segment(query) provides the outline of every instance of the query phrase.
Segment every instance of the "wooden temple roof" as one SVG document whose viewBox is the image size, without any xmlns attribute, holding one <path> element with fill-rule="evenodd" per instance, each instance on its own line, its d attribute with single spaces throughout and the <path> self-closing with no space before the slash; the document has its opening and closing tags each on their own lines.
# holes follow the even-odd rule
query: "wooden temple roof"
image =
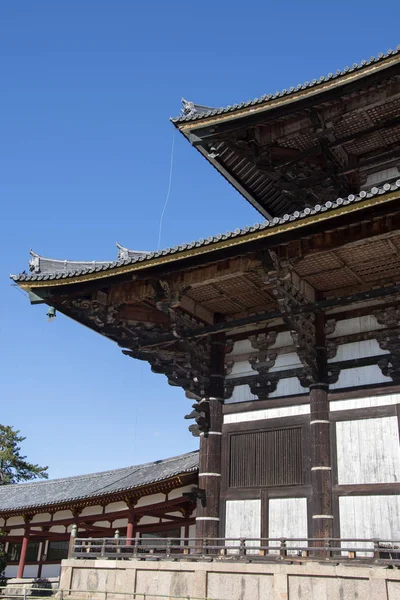
<svg viewBox="0 0 400 600">
<path fill-rule="evenodd" d="M 198 452 L 196 451 L 174 457 L 143 464 L 103 472 L 52 480 L 0 486 L 0 514 L 24 510 L 30 510 L 54 506 L 64 506 L 69 503 L 75 503 L 86 499 L 103 498 L 126 492 L 130 492 L 178 477 L 196 473 L 198 469 Z"/>
<path fill-rule="evenodd" d="M 40 258 L 39 266 L 44 264 L 45 268 L 33 268 L 31 259 L 30 264 L 31 273 L 21 273 L 10 277 L 22 287 L 35 290 L 88 281 L 103 279 L 162 266 L 168 268 L 172 263 L 180 268 L 185 268 L 187 261 L 194 258 L 197 264 L 200 255 L 206 262 L 217 260 L 222 252 L 229 253 L 230 249 L 236 254 L 241 252 L 246 253 L 248 244 L 261 241 L 269 245 L 281 244 L 291 237 L 295 239 L 304 236 L 310 227 L 319 227 L 321 231 L 335 226 L 335 220 L 345 216 L 350 220 L 352 215 L 370 207 L 389 203 L 400 198 L 400 179 L 393 183 L 387 183 L 382 186 L 334 200 L 329 200 L 322 204 L 318 203 L 311 207 L 258 223 L 248 227 L 168 248 L 154 252 L 140 253 L 132 251 L 130 255 L 126 253 L 119 260 L 104 262 L 88 262 L 68 261 Z"/>
<path fill-rule="evenodd" d="M 211 108 L 183 101 L 183 115 L 173 120 L 174 124 L 200 152 L 242 195 L 266 217 L 277 217 L 337 196 L 344 196 L 377 182 L 371 176 L 396 164 L 400 139 L 400 47 L 384 54 L 304 84 L 248 101 L 223 108 Z"/>
<path fill-rule="evenodd" d="M 43 302 L 118 344 L 125 355 L 149 362 L 153 372 L 167 375 L 169 384 L 182 387 L 190 398 L 202 398 L 210 377 L 210 341 L 213 334 L 225 332 L 227 357 L 235 340 L 253 338 L 257 349 L 257 336 L 288 327 L 301 333 L 312 325 L 315 313 L 323 314 L 326 319 L 336 319 L 341 311 L 358 311 L 362 303 L 380 307 L 396 305 L 400 292 L 400 180 L 318 205 L 237 231 L 137 257 L 132 256 L 109 264 L 46 273 L 20 274 L 13 279 L 36 298 L 32 302 Z M 309 379 L 313 377 L 306 359 L 303 369 Z M 236 378 L 233 385 L 240 385 L 241 378 Z M 312 353 L 313 341 L 306 351 Z"/>
</svg>

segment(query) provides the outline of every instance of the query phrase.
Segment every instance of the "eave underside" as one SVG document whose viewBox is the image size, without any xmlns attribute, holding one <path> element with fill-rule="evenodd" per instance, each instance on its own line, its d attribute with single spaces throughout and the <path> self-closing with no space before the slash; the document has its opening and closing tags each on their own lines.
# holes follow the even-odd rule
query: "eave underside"
<svg viewBox="0 0 400 600">
<path fill-rule="evenodd" d="M 381 75 L 381 79 L 360 81 L 358 87 L 344 91 L 340 90 L 326 98 L 324 94 L 305 101 L 295 102 L 287 107 L 254 114 L 250 112 L 243 117 L 224 121 L 184 124 L 179 126 L 186 137 L 220 173 L 266 217 L 281 216 L 336 196 L 345 196 L 367 186 L 371 175 L 397 165 L 400 136 L 400 80 L 398 65 L 396 70 Z"/>
<path fill-rule="evenodd" d="M 254 338 L 255 350 L 265 352 L 256 340 L 272 330 L 295 332 L 293 346 L 304 360 L 295 373 L 286 372 L 283 377 L 296 376 L 307 386 L 319 375 L 312 349 L 315 344 L 315 322 L 322 317 L 325 322 L 335 318 L 342 312 L 355 313 L 367 305 L 370 311 L 396 306 L 400 293 L 400 221 L 398 202 L 393 202 L 366 210 L 355 216 L 338 220 L 327 229 L 318 226 L 301 237 L 282 238 L 250 244 L 233 255 L 201 265 L 175 269 L 170 266 L 137 275 L 135 281 L 111 279 L 65 287 L 41 289 L 37 292 L 44 295 L 46 303 L 54 305 L 58 310 L 116 342 L 128 356 L 149 362 L 154 372 L 166 375 L 170 384 L 182 387 L 190 397 L 198 398 L 205 394 L 210 376 L 210 336 L 219 331 L 225 332 L 227 356 L 236 340 Z M 262 370 L 256 376 L 255 384 L 265 383 L 263 394 L 267 394 L 273 377 Z M 232 385 L 241 385 L 239 377 L 233 384 L 227 380 L 227 395 Z M 377 363 L 382 357 L 372 357 L 365 364 Z M 392 326 L 391 334 L 397 334 L 398 323 Z M 338 367 L 351 368 L 350 363 Z"/>
</svg>

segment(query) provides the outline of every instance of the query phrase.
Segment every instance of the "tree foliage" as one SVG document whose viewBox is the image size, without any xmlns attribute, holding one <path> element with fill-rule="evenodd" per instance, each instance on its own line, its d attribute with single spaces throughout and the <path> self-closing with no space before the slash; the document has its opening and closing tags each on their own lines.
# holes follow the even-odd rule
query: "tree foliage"
<svg viewBox="0 0 400 600">
<path fill-rule="evenodd" d="M 19 435 L 20 431 L 10 426 L 0 425 L 0 485 L 4 485 L 26 481 L 38 478 L 48 478 L 47 467 L 42 467 L 36 464 L 31 463 L 27 461 L 27 457 L 21 455 L 21 444 L 26 438 Z"/>
<path fill-rule="evenodd" d="M 2 533 L 4 532 L 0 532 L 0 584 L 6 566 L 7 564 L 7 559 L 6 554 L 4 551 L 4 544 L 2 539 L 1 539 L 4 534 Z"/>
</svg>

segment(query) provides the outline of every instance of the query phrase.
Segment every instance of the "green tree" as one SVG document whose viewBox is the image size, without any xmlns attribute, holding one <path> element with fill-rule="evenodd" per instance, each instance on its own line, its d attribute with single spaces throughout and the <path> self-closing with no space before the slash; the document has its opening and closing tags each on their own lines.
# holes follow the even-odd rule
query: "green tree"
<svg viewBox="0 0 400 600">
<path fill-rule="evenodd" d="M 19 435 L 20 431 L 10 426 L 0 425 L 0 485 L 4 485 L 26 481 L 38 478 L 48 478 L 47 467 L 42 467 L 36 464 L 31 463 L 26 460 L 27 457 L 21 455 L 21 449 L 20 445 L 26 438 Z"/>
<path fill-rule="evenodd" d="M 4 571 L 7 564 L 7 559 L 6 555 L 4 551 L 4 545 L 2 539 L 1 539 L 4 534 L 0 530 L 0 584 L 2 583 L 1 580 L 2 580 Z"/>
</svg>

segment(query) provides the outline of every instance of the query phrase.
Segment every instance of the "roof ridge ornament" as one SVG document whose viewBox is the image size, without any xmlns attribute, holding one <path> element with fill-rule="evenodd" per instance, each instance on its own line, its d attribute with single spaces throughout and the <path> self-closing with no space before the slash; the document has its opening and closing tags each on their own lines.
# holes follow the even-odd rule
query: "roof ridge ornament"
<svg viewBox="0 0 400 600">
<path fill-rule="evenodd" d="M 182 106 L 181 111 L 184 117 L 189 117 L 196 114 L 202 114 L 206 113 L 210 111 L 215 111 L 217 108 L 198 104 L 196 104 L 194 102 L 188 101 L 182 97 L 181 100 Z"/>
<path fill-rule="evenodd" d="M 118 260 L 124 260 L 132 258 L 138 258 L 147 256 L 149 253 L 149 251 L 144 251 L 132 250 L 122 245 L 118 242 L 116 242 L 116 244 L 118 251 Z"/>
</svg>

